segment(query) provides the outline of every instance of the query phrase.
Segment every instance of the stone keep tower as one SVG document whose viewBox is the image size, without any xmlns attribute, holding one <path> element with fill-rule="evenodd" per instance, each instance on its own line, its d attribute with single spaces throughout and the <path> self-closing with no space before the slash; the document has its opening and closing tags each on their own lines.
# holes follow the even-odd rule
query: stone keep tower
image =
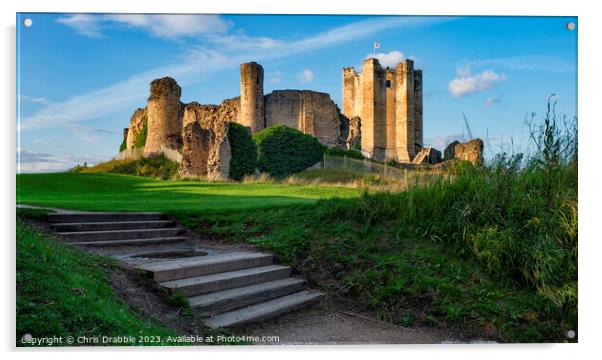
<svg viewBox="0 0 602 360">
<path fill-rule="evenodd" d="M 162 147 L 170 149 L 178 149 L 180 145 L 181 137 L 180 104 L 181 89 L 175 80 L 169 77 L 165 77 L 151 82 L 150 90 L 150 94 L 147 105 L 147 117 L 148 125 L 147 137 L 144 149 L 144 156 L 151 156 L 161 152 Z"/>
<path fill-rule="evenodd" d="M 362 72 L 358 75 L 352 67 L 343 69 L 343 113 L 347 118 L 360 117 L 362 131 L 361 142 L 361 150 L 366 156 L 379 160 L 395 160 L 401 162 L 410 162 L 422 146 L 422 72 L 414 69 L 412 60 L 406 60 L 398 64 L 395 69 L 382 68 L 376 58 L 364 59 Z"/>
<path fill-rule="evenodd" d="M 264 74 L 263 67 L 255 62 L 245 63 L 240 65 L 240 109 L 238 122 L 243 125 L 249 127 L 253 133 L 257 132 L 265 128 L 265 124 L 263 84 L 263 78 Z"/>
</svg>

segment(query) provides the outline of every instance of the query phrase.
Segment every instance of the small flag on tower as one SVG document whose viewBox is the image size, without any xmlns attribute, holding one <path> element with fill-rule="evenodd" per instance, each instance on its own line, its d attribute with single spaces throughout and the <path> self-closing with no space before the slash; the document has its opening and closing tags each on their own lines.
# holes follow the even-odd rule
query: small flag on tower
<svg viewBox="0 0 602 360">
<path fill-rule="evenodd" d="M 376 49 L 380 48 L 380 43 L 378 42 L 374 42 L 374 49 Z"/>
</svg>

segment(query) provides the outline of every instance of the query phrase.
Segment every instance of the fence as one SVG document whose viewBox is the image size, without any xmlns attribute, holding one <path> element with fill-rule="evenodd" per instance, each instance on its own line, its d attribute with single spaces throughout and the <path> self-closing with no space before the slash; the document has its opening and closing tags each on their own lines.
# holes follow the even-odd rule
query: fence
<svg viewBox="0 0 602 360">
<path fill-rule="evenodd" d="M 377 163 L 367 159 L 362 160 L 350 158 L 346 156 L 334 156 L 325 154 L 322 162 L 318 166 L 324 169 L 338 169 L 364 174 L 377 174 L 385 177 L 396 178 L 405 178 L 405 172 L 398 168 L 385 164 Z"/>
<path fill-rule="evenodd" d="M 140 159 L 144 157 L 144 148 L 134 148 L 132 149 L 127 149 L 122 151 L 115 156 L 113 160 L 136 160 Z M 178 151 L 174 149 L 170 149 L 165 147 L 161 147 L 161 149 L 159 153 L 164 155 L 168 159 L 180 163 L 182 159 L 182 155 Z"/>
</svg>

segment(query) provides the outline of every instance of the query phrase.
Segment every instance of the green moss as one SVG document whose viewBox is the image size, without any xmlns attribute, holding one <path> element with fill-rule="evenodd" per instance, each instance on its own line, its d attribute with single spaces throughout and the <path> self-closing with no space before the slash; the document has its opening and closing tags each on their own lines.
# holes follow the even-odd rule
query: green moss
<svg viewBox="0 0 602 360">
<path fill-rule="evenodd" d="M 136 134 L 134 147 L 137 148 L 141 148 L 145 146 L 147 137 L 148 129 L 148 122 L 147 115 L 145 115 L 143 121 L 143 126 L 139 133 L 137 135 Z"/>
<path fill-rule="evenodd" d="M 125 136 L 120 146 L 119 151 L 120 152 L 124 151 L 125 149 L 126 151 L 127 145 L 127 139 Z"/>
</svg>

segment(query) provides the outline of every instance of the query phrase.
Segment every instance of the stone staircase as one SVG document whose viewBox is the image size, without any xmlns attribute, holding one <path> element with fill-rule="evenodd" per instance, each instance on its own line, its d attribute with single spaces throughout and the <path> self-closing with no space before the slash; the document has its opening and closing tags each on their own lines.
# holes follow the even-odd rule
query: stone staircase
<svg viewBox="0 0 602 360">
<path fill-rule="evenodd" d="M 291 276 L 292 268 L 275 264 L 273 255 L 265 253 L 236 251 L 219 253 L 212 255 L 184 257 L 158 261 L 150 261 L 139 263 L 136 267 L 144 272 L 161 287 L 170 293 L 178 293 L 187 297 L 190 305 L 201 318 L 204 324 L 212 328 L 228 327 L 259 321 L 301 308 L 322 298 L 322 293 L 305 288 L 305 280 Z M 48 221 L 56 232 L 68 243 L 82 247 L 114 247 L 168 245 L 187 241 L 187 237 L 182 235 L 183 230 L 161 213 L 109 213 L 87 212 L 65 212 L 48 214 Z"/>
</svg>

